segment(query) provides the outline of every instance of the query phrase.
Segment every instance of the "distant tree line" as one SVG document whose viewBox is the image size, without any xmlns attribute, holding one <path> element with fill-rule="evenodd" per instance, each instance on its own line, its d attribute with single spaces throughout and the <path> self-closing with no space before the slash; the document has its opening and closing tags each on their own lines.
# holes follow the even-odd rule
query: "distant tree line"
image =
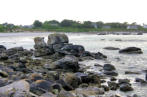
<svg viewBox="0 0 147 97">
<path fill-rule="evenodd" d="M 86 21 L 83 22 L 71 20 L 64 19 L 64 20 L 60 22 L 56 20 L 54 20 L 42 22 L 38 20 L 35 20 L 33 24 L 34 28 L 42 28 L 49 29 L 61 27 L 65 27 L 78 28 L 98 28 L 96 29 L 100 28 L 99 29 L 103 28 L 107 26 L 111 26 L 109 27 L 114 28 L 126 29 L 128 27 L 126 26 L 133 25 L 137 25 L 138 27 L 142 27 L 141 26 L 136 24 L 135 22 L 131 24 L 127 23 L 128 22 L 121 23 L 117 22 L 111 23 L 104 23 L 100 21 L 96 22 Z"/>
<path fill-rule="evenodd" d="M 116 22 L 109 23 L 105 23 L 101 21 L 96 22 L 88 21 L 83 21 L 83 22 L 71 20 L 65 19 L 60 22 L 56 20 L 54 20 L 46 21 L 42 22 L 38 20 L 35 20 L 32 25 L 26 25 L 22 26 L 22 25 L 17 26 L 13 24 L 6 23 L 0 24 L 0 32 L 4 32 L 7 31 L 12 32 L 18 30 L 18 31 L 21 30 L 19 31 L 28 30 L 32 31 L 35 30 L 40 30 L 38 29 L 49 31 L 69 31 L 73 32 L 80 31 L 78 32 L 87 31 L 104 31 L 109 29 L 110 30 L 125 30 L 129 27 L 127 26 L 137 27 L 137 29 L 142 30 L 143 28 L 143 26 L 139 25 L 136 23 L 135 22 L 130 24 L 126 22 L 122 23 Z"/>
</svg>

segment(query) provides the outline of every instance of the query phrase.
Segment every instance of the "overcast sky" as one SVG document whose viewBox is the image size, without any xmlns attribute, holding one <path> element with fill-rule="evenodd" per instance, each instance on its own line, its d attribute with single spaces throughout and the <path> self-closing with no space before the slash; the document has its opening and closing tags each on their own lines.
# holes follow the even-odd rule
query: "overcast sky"
<svg viewBox="0 0 147 97">
<path fill-rule="evenodd" d="M 147 0 L 0 0 L 0 23 L 9 22 L 7 23 L 21 24 L 26 25 L 31 24 L 35 20 L 45 21 L 46 20 L 52 20 L 54 19 L 60 21 L 64 19 L 70 19 L 79 21 L 83 21 L 87 20 L 94 21 L 113 22 L 130 22 L 128 23 L 136 22 L 140 24 L 145 23 L 147 24 Z"/>
</svg>

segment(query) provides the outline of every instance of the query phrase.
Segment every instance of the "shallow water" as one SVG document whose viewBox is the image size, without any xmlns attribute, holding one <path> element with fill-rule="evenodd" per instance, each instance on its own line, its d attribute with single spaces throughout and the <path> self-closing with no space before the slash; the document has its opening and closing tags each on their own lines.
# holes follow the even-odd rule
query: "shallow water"
<svg viewBox="0 0 147 97">
<path fill-rule="evenodd" d="M 66 33 L 69 37 L 70 42 L 74 44 L 79 44 L 84 46 L 87 51 L 96 52 L 98 52 L 99 51 L 108 56 L 108 60 L 104 63 L 112 63 L 116 68 L 119 73 L 118 79 L 119 78 L 127 78 L 131 79 L 133 85 L 134 91 L 125 93 L 121 92 L 118 91 L 119 94 L 124 95 L 126 94 L 131 95 L 135 93 L 141 96 L 142 97 L 147 97 L 147 85 L 140 85 L 139 83 L 135 83 L 134 81 L 136 77 L 142 78 L 144 79 L 145 78 L 145 74 L 141 71 L 143 70 L 147 70 L 147 34 L 143 35 L 101 35 L 74 33 Z M 47 41 L 47 36 L 51 33 L 47 32 L 45 33 L 0 33 L 0 45 L 4 45 L 8 48 L 19 46 L 22 46 L 27 49 L 32 49 L 34 44 L 33 38 L 37 36 L 41 37 L 45 37 L 45 41 Z M 114 51 L 110 50 L 104 50 L 103 48 L 107 46 L 111 46 L 121 48 L 129 47 L 132 46 L 139 47 L 143 50 L 143 54 L 137 55 L 131 55 L 123 54 L 119 54 L 117 50 Z M 104 64 L 103 62 L 95 60 L 96 61 L 91 61 L 84 62 L 88 65 L 92 66 L 91 69 L 91 70 L 98 71 L 93 65 L 94 63 L 98 63 L 102 65 Z M 130 71 L 138 71 L 142 73 L 138 75 L 124 75 L 125 70 Z"/>
</svg>

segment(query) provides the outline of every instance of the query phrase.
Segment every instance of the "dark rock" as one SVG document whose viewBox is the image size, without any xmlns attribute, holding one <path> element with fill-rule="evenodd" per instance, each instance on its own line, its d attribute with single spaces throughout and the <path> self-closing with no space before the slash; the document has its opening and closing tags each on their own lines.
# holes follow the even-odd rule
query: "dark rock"
<svg viewBox="0 0 147 97">
<path fill-rule="evenodd" d="M 62 69 L 75 72 L 79 70 L 79 67 L 78 60 L 75 56 L 69 55 L 68 55 L 63 58 L 52 63 L 52 67 L 56 68 L 59 69 L 57 68 Z"/>
<path fill-rule="evenodd" d="M 125 84 L 123 83 L 129 84 L 130 82 L 130 80 L 128 79 L 119 79 L 118 82 L 120 84 Z"/>
<path fill-rule="evenodd" d="M 7 60 L 8 59 L 8 55 L 5 53 L 0 53 L 0 60 Z"/>
<path fill-rule="evenodd" d="M 64 81 L 71 86 L 73 87 L 71 88 L 77 88 L 79 86 L 80 82 L 80 78 L 78 78 L 75 74 L 71 73 L 66 73 L 64 77 Z"/>
<path fill-rule="evenodd" d="M 61 43 L 59 44 L 53 44 L 53 49 L 56 53 L 57 52 L 66 45 L 67 45 L 69 44 Z"/>
<path fill-rule="evenodd" d="M 101 85 L 101 86 L 105 91 L 109 91 L 110 90 L 108 86 L 104 85 Z"/>
<path fill-rule="evenodd" d="M 31 85 L 30 91 L 38 95 L 40 95 L 48 91 L 51 92 L 52 90 L 52 86 L 51 88 L 52 82 L 44 80 L 38 80 L 33 83 Z"/>
<path fill-rule="evenodd" d="M 0 76 L 3 77 L 8 77 L 8 73 L 4 71 L 0 70 Z"/>
<path fill-rule="evenodd" d="M 107 71 L 111 71 L 116 69 L 115 68 L 113 65 L 109 64 L 104 64 L 103 69 Z"/>
<path fill-rule="evenodd" d="M 119 50 L 119 53 L 123 53 L 132 54 L 142 54 L 143 53 L 141 49 L 136 47 L 129 47 Z"/>
<path fill-rule="evenodd" d="M 125 74 L 140 74 L 140 72 L 130 71 L 125 71 Z"/>
<path fill-rule="evenodd" d="M 43 79 L 41 75 L 36 73 L 34 73 L 30 75 L 30 79 L 33 81 L 35 81 Z"/>
<path fill-rule="evenodd" d="M 136 82 L 140 82 L 142 84 L 147 83 L 144 79 L 138 78 L 135 79 Z"/>
<path fill-rule="evenodd" d="M 36 57 L 40 57 L 50 55 L 54 53 L 53 49 L 51 49 L 47 47 L 44 48 L 38 49 L 37 48 L 34 52 L 34 56 Z"/>
<path fill-rule="evenodd" d="M 129 91 L 133 91 L 133 89 L 130 84 L 129 84 L 123 83 L 125 84 L 121 84 L 120 87 L 120 91 L 126 92 Z"/>
<path fill-rule="evenodd" d="M 4 78 L 0 78 L 0 87 L 1 87 L 5 86 L 8 82 L 8 79 Z"/>
<path fill-rule="evenodd" d="M 60 79 L 61 80 L 57 80 L 56 82 L 62 85 L 63 88 L 67 91 L 73 90 L 73 87 L 66 83 L 64 80 Z"/>
<path fill-rule="evenodd" d="M 118 83 L 109 81 L 107 82 L 110 89 L 111 90 L 117 90 L 119 87 Z"/>
<path fill-rule="evenodd" d="M 90 81 L 90 77 L 89 79 L 88 74 L 78 72 L 74 74 L 80 79 L 81 83 L 89 83 Z"/>
<path fill-rule="evenodd" d="M 50 44 L 54 44 L 67 43 L 69 42 L 67 35 L 63 34 L 59 34 L 55 33 L 57 34 L 51 34 L 48 36 L 48 40 L 47 44 L 50 45 Z"/>
<path fill-rule="evenodd" d="M 79 56 L 85 51 L 84 47 L 80 45 L 75 45 L 69 44 L 67 45 L 66 45 L 59 50 L 58 52 L 65 55 L 70 55 Z"/>
<path fill-rule="evenodd" d="M 113 47 L 106 47 L 102 49 L 111 50 L 119 50 L 119 48 Z"/>
<path fill-rule="evenodd" d="M 92 56 L 96 59 L 106 59 L 107 57 L 107 56 L 99 52 L 97 53 L 96 53 Z"/>
<path fill-rule="evenodd" d="M 52 83 L 52 87 L 54 91 L 55 89 L 58 90 L 59 93 L 62 89 L 62 85 L 58 83 L 54 83 L 53 85 Z"/>
<path fill-rule="evenodd" d="M 35 37 L 34 40 L 35 43 L 34 48 L 35 48 L 34 55 L 36 57 L 40 57 L 50 55 L 54 53 L 53 48 L 53 46 L 52 45 L 48 45 L 44 42 L 44 38 L 42 37 Z"/>
<path fill-rule="evenodd" d="M 91 57 L 93 56 L 92 53 L 91 53 L 88 51 L 84 51 L 81 55 L 81 57 L 88 57 L 86 56 Z"/>
<path fill-rule="evenodd" d="M 110 79 L 111 81 L 115 81 L 118 80 L 114 77 L 111 77 Z"/>
<path fill-rule="evenodd" d="M 6 47 L 2 45 L 0 45 L 0 53 L 4 52 L 6 49 Z"/>
<path fill-rule="evenodd" d="M 36 49 L 40 49 L 46 47 L 47 45 L 44 40 L 44 37 L 35 37 L 34 40 L 35 43 L 34 48 Z"/>
<path fill-rule="evenodd" d="M 114 76 L 118 76 L 118 73 L 115 71 L 104 71 L 103 73 L 106 75 Z"/>
</svg>

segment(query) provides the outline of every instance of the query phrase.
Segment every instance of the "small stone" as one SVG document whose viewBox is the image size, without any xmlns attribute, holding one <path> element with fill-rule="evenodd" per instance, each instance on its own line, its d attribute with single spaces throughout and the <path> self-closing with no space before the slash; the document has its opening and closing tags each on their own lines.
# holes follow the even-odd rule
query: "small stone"
<svg viewBox="0 0 147 97">
<path fill-rule="evenodd" d="M 133 89 L 130 84 L 128 84 L 124 83 L 126 84 L 121 84 L 120 87 L 120 91 L 126 92 L 129 91 L 133 91 Z"/>
<path fill-rule="evenodd" d="M 8 73 L 4 71 L 0 70 L 0 76 L 3 77 L 8 77 Z"/>
<path fill-rule="evenodd" d="M 107 82 L 110 89 L 111 90 L 117 90 L 119 86 L 117 83 L 108 81 L 109 82 Z"/>
<path fill-rule="evenodd" d="M 36 73 L 32 74 L 31 73 L 30 79 L 33 81 L 39 80 L 43 79 L 41 75 Z"/>
<path fill-rule="evenodd" d="M 123 83 L 129 84 L 130 82 L 130 80 L 128 79 L 119 79 L 118 82 L 120 84 L 125 84 Z"/>
<path fill-rule="evenodd" d="M 109 71 L 115 70 L 115 67 L 113 65 L 109 64 L 104 64 L 103 69 Z"/>
<path fill-rule="evenodd" d="M 114 77 L 111 77 L 110 80 L 111 81 L 115 81 L 118 80 Z"/>
<path fill-rule="evenodd" d="M 109 91 L 110 90 L 108 86 L 104 85 L 100 86 L 106 91 Z"/>
</svg>

